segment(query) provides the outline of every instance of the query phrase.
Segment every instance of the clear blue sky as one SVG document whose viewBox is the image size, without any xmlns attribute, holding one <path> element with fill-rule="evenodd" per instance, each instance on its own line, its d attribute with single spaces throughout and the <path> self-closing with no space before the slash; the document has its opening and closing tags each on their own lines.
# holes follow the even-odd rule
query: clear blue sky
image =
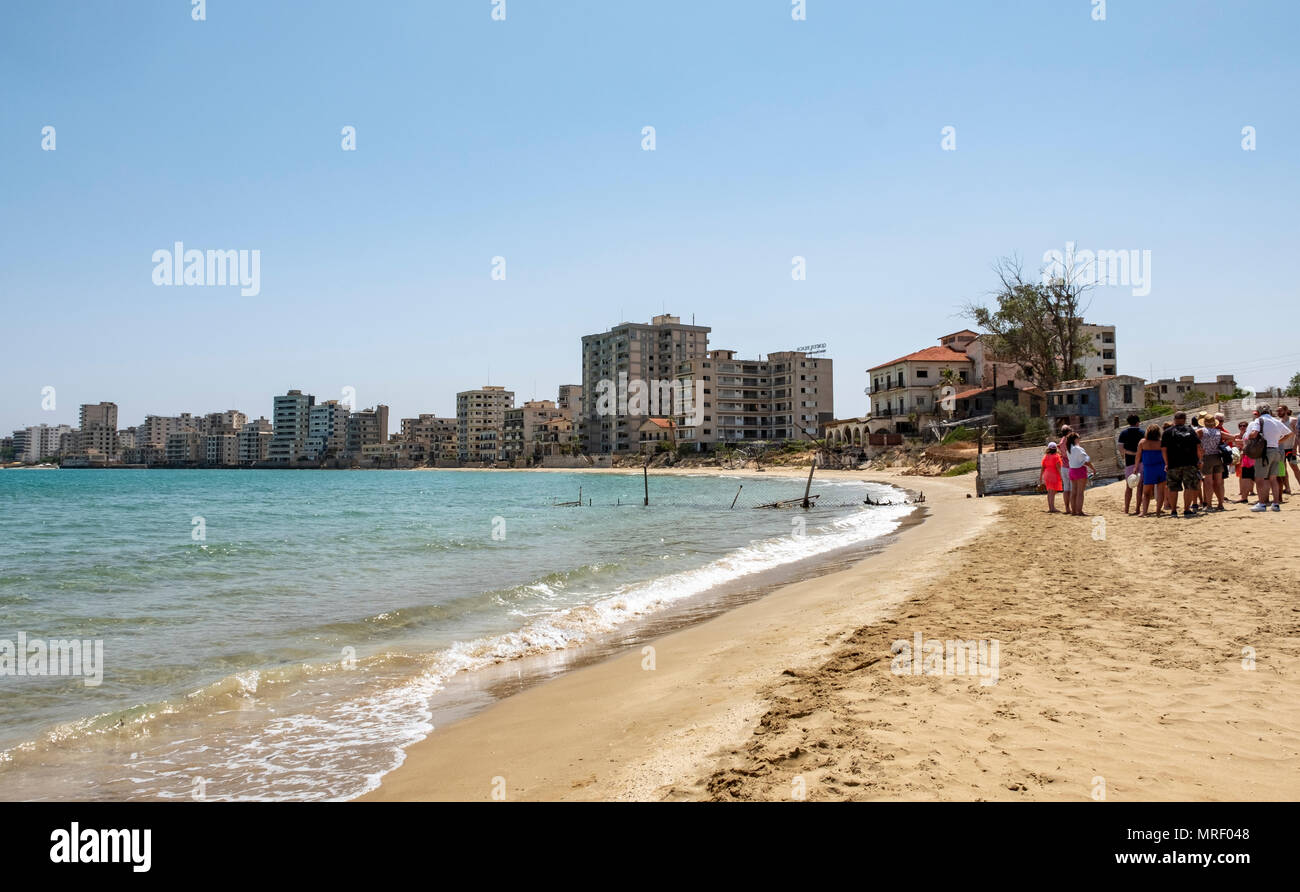
<svg viewBox="0 0 1300 892">
<path fill-rule="evenodd" d="M 712 344 L 749 355 L 825 341 L 835 362 L 837 415 L 862 413 L 867 369 L 967 325 L 958 308 L 993 289 L 992 262 L 1018 252 L 1030 266 L 1071 240 L 1087 248 L 1151 250 L 1152 293 L 1139 299 L 1120 286 L 1096 290 L 1089 320 L 1118 325 L 1119 372 L 1143 375 L 1236 373 L 1248 385 L 1283 383 L 1300 368 L 1295 270 L 1300 157 L 1300 3 L 1110 0 L 1105 22 L 1093 21 L 1091 0 L 890 3 L 808 0 L 806 22 L 791 21 L 789 0 L 682 2 L 508 0 L 506 22 L 491 21 L 491 0 L 376 2 L 209 0 L 206 22 L 192 21 L 189 0 L 119 3 L 21 0 L 0 8 L 0 369 L 0 431 L 42 422 L 75 424 L 78 403 L 116 400 L 124 427 L 146 415 L 236 409 L 269 416 L 272 396 L 294 386 L 329 399 L 352 385 L 362 406 L 386 401 L 394 419 L 422 411 L 454 415 L 454 392 L 491 382 L 512 387 L 520 398 L 553 398 L 556 384 L 580 381 L 580 335 L 666 311 L 713 326 Z M 154 287 L 152 253 L 179 240 L 192 248 L 261 250 L 261 295 L 242 298 L 236 288 Z M 791 256 L 807 257 L 807 281 L 790 279 Z M 340 150 L 343 126 L 357 127 L 357 152 Z M 44 385 L 57 387 L 58 410 L 40 411 Z M 490 280 L 492 256 L 507 258 L 507 281 Z M 657 128 L 657 151 L 641 151 L 641 127 Z M 1257 151 L 1240 148 L 1245 125 L 1257 128 Z M 957 151 L 941 150 L 943 127 L 956 127 Z M 41 151 L 44 126 L 56 127 L 56 151 Z"/>
</svg>

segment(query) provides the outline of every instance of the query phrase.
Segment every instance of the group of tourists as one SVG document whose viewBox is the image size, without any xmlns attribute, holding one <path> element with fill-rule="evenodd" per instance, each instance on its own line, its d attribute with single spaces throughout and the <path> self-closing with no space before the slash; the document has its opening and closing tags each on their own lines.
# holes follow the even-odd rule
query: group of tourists
<svg viewBox="0 0 1300 892">
<path fill-rule="evenodd" d="M 1300 486 L 1300 468 L 1295 455 L 1300 426 L 1287 405 L 1279 406 L 1275 415 L 1269 405 L 1261 404 L 1250 422 L 1239 421 L 1236 432 L 1227 430 L 1223 413 L 1200 413 L 1191 424 L 1185 411 L 1176 412 L 1173 421 L 1141 428 L 1138 415 L 1129 415 L 1126 428 L 1118 434 L 1118 447 L 1124 457 L 1127 487 L 1124 497 L 1124 512 L 1142 516 L 1178 516 L 1179 493 L 1183 493 L 1183 517 L 1225 510 L 1225 500 L 1246 504 L 1255 496 L 1251 512 L 1280 511 L 1284 495 L 1292 494 L 1288 468 Z M 1066 425 L 1059 440 L 1049 443 L 1042 462 L 1041 481 L 1047 493 L 1049 513 L 1062 513 L 1055 504 L 1059 493 L 1063 498 L 1064 513 L 1083 516 L 1083 499 L 1088 482 L 1096 477 L 1096 468 L 1079 443 L 1079 434 Z M 1225 496 L 1226 480 L 1234 476 L 1239 480 L 1237 500 Z"/>
</svg>

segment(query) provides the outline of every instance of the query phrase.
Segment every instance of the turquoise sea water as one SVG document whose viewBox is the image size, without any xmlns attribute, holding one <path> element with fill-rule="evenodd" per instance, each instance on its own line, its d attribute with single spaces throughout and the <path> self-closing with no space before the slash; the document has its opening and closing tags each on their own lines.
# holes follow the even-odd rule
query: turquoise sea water
<svg viewBox="0 0 1300 892">
<path fill-rule="evenodd" d="M 807 512 L 753 510 L 755 502 L 801 496 L 802 480 L 652 475 L 650 508 L 642 507 L 642 476 L 509 472 L 403 472 L 0 470 L 0 641 L 74 639 L 103 641 L 103 683 L 89 687 L 82 677 L 0 674 L 0 798 L 349 798 L 363 792 L 400 761 L 403 747 L 429 733 L 430 699 L 456 674 L 574 647 L 717 587 L 882 536 L 896 528 L 907 507 L 862 507 L 862 497 L 901 499 L 900 492 L 874 484 L 816 481 L 826 506 Z M 557 501 L 577 500 L 579 488 L 590 507 L 554 507 Z M 741 482 L 745 498 L 728 508 Z"/>
</svg>

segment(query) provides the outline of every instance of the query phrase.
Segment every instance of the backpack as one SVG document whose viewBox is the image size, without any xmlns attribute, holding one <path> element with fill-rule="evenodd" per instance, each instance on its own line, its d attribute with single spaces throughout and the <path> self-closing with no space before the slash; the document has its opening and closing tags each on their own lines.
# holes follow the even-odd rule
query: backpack
<svg viewBox="0 0 1300 892">
<path fill-rule="evenodd" d="M 1253 460 L 1258 460 L 1264 457 L 1266 449 L 1266 441 L 1263 432 L 1263 425 L 1261 421 L 1260 431 L 1256 437 L 1247 440 L 1243 451 L 1245 455 Z"/>
</svg>

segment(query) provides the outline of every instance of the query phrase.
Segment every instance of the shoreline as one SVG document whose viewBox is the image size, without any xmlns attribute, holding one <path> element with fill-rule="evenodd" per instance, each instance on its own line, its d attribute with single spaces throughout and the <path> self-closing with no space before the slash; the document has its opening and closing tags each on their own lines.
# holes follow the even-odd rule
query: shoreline
<svg viewBox="0 0 1300 892">
<path fill-rule="evenodd" d="M 913 490 L 924 480 L 927 515 L 923 523 L 903 524 L 890 544 L 848 567 L 778 587 L 767 595 L 651 640 L 646 649 L 627 651 L 546 680 L 497 701 L 481 711 L 434 730 L 427 738 L 407 748 L 404 761 L 358 801 L 418 799 L 491 800 L 494 778 L 505 778 L 507 799 L 659 799 L 666 787 L 682 783 L 708 768 L 708 755 L 743 736 L 743 728 L 762 714 L 763 700 L 756 693 L 761 682 L 835 645 L 846 627 L 882 619 L 900 603 L 910 581 L 930 572 L 916 563 L 918 549 L 940 556 L 956 542 L 969 537 L 991 517 L 997 506 L 965 496 L 973 491 L 973 478 L 914 478 L 895 473 L 826 471 L 828 477 L 871 481 Z M 767 470 L 677 469 L 688 474 L 806 476 L 806 469 L 796 467 Z M 887 587 L 872 582 L 879 575 L 891 578 Z M 623 469 L 588 469 L 601 473 L 629 473 Z M 654 737 L 637 739 L 637 733 L 653 729 Z M 952 511 L 954 504 L 970 505 L 970 511 Z M 642 669 L 653 653 L 654 669 Z"/>
<path fill-rule="evenodd" d="M 1293 580 L 1259 561 L 1261 553 L 1288 554 L 1300 525 L 1300 501 L 1291 498 L 1280 514 L 1253 514 L 1243 505 L 1197 519 L 1141 518 L 1124 514 L 1122 483 L 1091 488 L 1084 517 L 1048 515 L 1042 496 L 966 498 L 974 479 L 924 478 L 928 519 L 898 532 L 894 544 L 845 569 L 779 588 L 761 599 L 654 640 L 654 670 L 635 649 L 539 684 L 434 732 L 406 750 L 406 760 L 360 801 L 619 800 L 788 801 L 792 799 L 891 801 L 1288 801 L 1300 795 L 1300 639 Z M 993 684 L 968 672 L 908 673 L 894 665 L 895 641 L 938 640 L 1000 643 Z M 856 473 L 857 478 L 907 486 L 898 473 Z"/>
<path fill-rule="evenodd" d="M 629 648 L 685 626 L 703 622 L 738 605 L 764 596 L 771 591 L 791 582 L 815 577 L 834 567 L 844 566 L 891 541 L 901 523 L 914 522 L 919 512 L 912 506 L 902 506 L 903 493 L 893 487 L 883 498 L 892 500 L 897 507 L 883 510 L 877 520 L 865 522 L 867 533 L 855 532 L 833 538 L 812 549 L 812 555 L 792 542 L 770 554 L 764 548 L 751 555 L 752 549 L 715 549 L 720 568 L 710 576 L 707 589 L 688 589 L 696 593 L 674 598 L 665 597 L 665 602 L 601 632 L 593 626 L 586 640 L 537 653 L 535 648 L 545 645 L 545 636 L 533 638 L 543 645 L 530 645 L 520 657 L 498 658 L 493 666 L 491 647 L 486 648 L 488 661 L 469 672 L 463 671 L 440 675 L 443 684 L 423 695 L 420 702 L 428 704 L 432 721 L 438 725 L 458 716 L 471 715 L 515 691 L 526 688 L 578 667 L 602 661 Z M 767 481 L 783 490 L 797 488 L 801 493 L 806 472 L 790 469 L 784 474 L 738 470 L 730 474 L 692 472 L 685 476 L 719 478 L 715 480 L 664 480 L 662 493 L 669 504 L 669 513 L 657 523 L 673 525 L 690 514 L 677 515 L 671 505 L 671 493 L 684 489 L 695 493 L 706 481 L 711 492 L 719 482 L 726 491 L 720 507 L 724 509 L 738 483 L 744 482 L 748 494 L 751 479 L 775 478 Z M 378 766 L 364 760 L 365 770 L 349 772 L 346 764 L 340 764 L 341 783 L 335 795 L 353 799 L 372 789 L 378 778 L 390 770 L 404 755 L 394 748 L 389 750 L 387 762 Z M 167 729 L 184 721 L 205 722 L 220 715 L 220 710 L 207 718 L 189 709 L 193 695 L 238 682 L 241 689 L 240 673 L 236 673 L 206 683 L 178 702 L 185 704 L 185 710 L 173 710 L 167 698 L 157 699 L 159 714 L 184 713 L 180 718 L 159 720 L 159 740 L 165 739 Z M 36 733 L 19 737 L 9 744 L 16 752 L 22 750 L 37 753 L 47 745 L 49 727 L 38 727 Z M 94 756 L 104 756 L 104 764 L 112 763 L 112 750 L 133 745 L 128 738 L 96 749 L 87 734 L 84 745 L 90 757 L 83 764 L 98 763 Z M 789 531 L 788 519 L 783 515 L 803 512 L 763 512 L 763 537 L 775 535 L 777 543 L 784 540 L 780 529 L 772 531 L 773 522 Z M 292 690 L 286 685 L 267 685 L 265 699 L 256 681 L 259 708 L 275 714 L 277 708 L 271 698 L 277 691 Z M 507 485 L 513 489 L 534 493 L 548 486 L 543 479 L 519 477 Z M 861 475 L 851 472 L 828 472 L 823 480 L 831 490 L 844 483 L 861 481 Z M 849 513 L 819 511 L 809 515 L 809 523 L 821 523 L 829 519 L 853 516 L 853 499 L 848 499 Z M 385 705 L 408 686 L 399 679 L 387 698 L 381 691 L 372 704 L 383 715 Z M 425 726 L 395 742 L 404 747 L 426 735 L 430 727 L 427 719 L 421 719 Z M 742 543 L 754 535 L 751 526 L 757 519 L 752 521 L 741 520 L 738 532 Z M 107 716 L 110 721 L 119 718 L 109 712 L 98 711 L 78 721 L 96 722 Z M 454 484 L 447 482 L 431 487 L 414 483 L 400 489 L 436 489 Z M 593 477 L 589 489 L 610 489 L 609 478 L 600 486 Z M 24 777 L 20 770 L 12 776 L 0 775 L 0 781 Z M 659 541 L 658 526 L 649 528 L 655 542 Z M 633 610 L 623 604 L 612 604 L 614 610 Z M 640 490 L 640 474 L 632 474 L 636 488 Z M 31 790 L 40 791 L 34 773 Z M 418 682 L 421 673 L 416 672 L 408 681 Z M 846 529 L 857 531 L 859 525 L 850 522 Z M 622 492 L 623 484 L 613 484 L 613 491 Z M 880 499 L 880 490 L 875 488 L 870 494 Z M 54 752 L 70 752 L 71 748 L 59 747 Z M 213 728 L 223 728 L 221 721 L 214 721 Z M 873 516 L 873 511 L 866 511 L 861 517 Z M 23 759 L 35 759 L 37 755 L 24 755 Z M 117 738 L 116 731 L 103 739 Z M 584 515 L 581 524 L 591 526 Z M 313 675 L 307 668 L 302 677 Z M 526 634 L 522 640 L 527 645 L 529 640 Z M 572 481 L 575 489 L 579 481 Z M 834 527 L 826 529 L 833 534 Z M 856 537 L 871 535 L 866 539 Z"/>
</svg>

